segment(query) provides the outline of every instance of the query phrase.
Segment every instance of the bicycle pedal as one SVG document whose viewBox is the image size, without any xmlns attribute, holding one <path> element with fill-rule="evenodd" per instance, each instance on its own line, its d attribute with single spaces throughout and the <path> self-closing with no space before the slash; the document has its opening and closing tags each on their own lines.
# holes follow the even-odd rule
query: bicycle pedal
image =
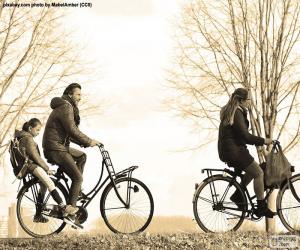
<svg viewBox="0 0 300 250">
<path fill-rule="evenodd" d="M 45 211 L 45 210 L 41 213 L 44 215 L 48 216 L 52 215 L 52 211 Z"/>
<path fill-rule="evenodd" d="M 70 219 L 66 217 L 66 218 L 63 219 L 64 222 L 68 224 L 73 228 L 76 229 L 81 228 L 79 229 L 83 229 L 83 226 L 80 224 L 75 223 L 75 222 Z"/>
</svg>

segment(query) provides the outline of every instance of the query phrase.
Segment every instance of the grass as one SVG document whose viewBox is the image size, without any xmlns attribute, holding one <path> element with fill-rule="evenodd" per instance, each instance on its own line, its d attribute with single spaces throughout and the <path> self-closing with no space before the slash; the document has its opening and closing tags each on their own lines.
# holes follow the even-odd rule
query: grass
<svg viewBox="0 0 300 250">
<path fill-rule="evenodd" d="M 233 232 L 221 234 L 201 233 L 182 233 L 170 234 L 144 233 L 137 235 L 128 235 L 106 234 L 102 235 L 88 234 L 80 234 L 73 230 L 73 233 L 56 235 L 49 237 L 46 239 L 0 239 L 0 249 L 41 249 L 45 250 L 52 249 L 122 249 L 227 249 L 269 249 L 269 242 L 268 235 L 265 233 L 255 231 L 241 232 Z"/>
</svg>

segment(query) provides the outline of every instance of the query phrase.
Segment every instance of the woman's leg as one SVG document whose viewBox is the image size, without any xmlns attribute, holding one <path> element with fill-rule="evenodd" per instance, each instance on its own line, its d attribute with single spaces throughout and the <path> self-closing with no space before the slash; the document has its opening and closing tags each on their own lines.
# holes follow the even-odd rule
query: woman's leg
<svg viewBox="0 0 300 250">
<path fill-rule="evenodd" d="M 260 200 L 264 199 L 264 175 L 263 171 L 258 164 L 254 161 L 243 170 L 246 172 L 246 173 L 242 181 L 245 186 L 246 186 L 250 183 L 253 178 L 254 180 L 254 191 L 256 195 L 258 200 Z"/>
<path fill-rule="evenodd" d="M 242 183 L 246 186 L 250 183 L 253 178 L 254 180 L 254 191 L 257 197 L 257 208 L 255 212 L 256 216 L 265 216 L 269 218 L 272 218 L 275 214 L 268 208 L 265 200 L 264 199 L 264 175 L 263 171 L 259 165 L 254 161 L 249 165 L 244 170 L 246 173 L 243 178 Z M 231 197 L 231 200 L 235 202 L 239 201 L 238 193 L 234 193 Z M 241 209 L 242 206 L 237 204 Z"/>
<path fill-rule="evenodd" d="M 38 166 L 34 169 L 33 173 L 41 182 L 41 189 L 43 189 L 47 188 L 49 191 L 54 200 L 60 205 L 64 204 L 63 203 L 62 199 L 56 189 L 55 185 L 49 176 L 44 169 Z M 45 195 L 45 192 L 44 193 Z M 42 201 L 43 203 L 43 200 Z"/>
<path fill-rule="evenodd" d="M 246 174 L 246 184 L 248 180 L 249 182 L 250 177 L 254 177 L 254 191 L 257 197 L 257 208 L 255 212 L 256 216 L 265 216 L 269 218 L 271 218 L 277 213 L 275 213 L 269 209 L 265 200 L 264 199 L 264 175 L 263 171 L 258 164 L 254 161 L 248 166 L 247 166 L 245 170 Z"/>
</svg>

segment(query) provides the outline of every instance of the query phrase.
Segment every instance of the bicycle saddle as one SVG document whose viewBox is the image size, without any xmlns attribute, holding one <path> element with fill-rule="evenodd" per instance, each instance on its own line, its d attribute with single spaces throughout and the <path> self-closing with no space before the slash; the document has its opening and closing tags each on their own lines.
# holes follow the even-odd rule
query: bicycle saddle
<svg viewBox="0 0 300 250">
<path fill-rule="evenodd" d="M 238 169 L 234 167 L 234 166 L 227 162 L 224 163 L 230 168 L 231 168 L 235 169 L 233 171 L 236 176 L 242 176 L 242 172 L 243 170 Z"/>
</svg>

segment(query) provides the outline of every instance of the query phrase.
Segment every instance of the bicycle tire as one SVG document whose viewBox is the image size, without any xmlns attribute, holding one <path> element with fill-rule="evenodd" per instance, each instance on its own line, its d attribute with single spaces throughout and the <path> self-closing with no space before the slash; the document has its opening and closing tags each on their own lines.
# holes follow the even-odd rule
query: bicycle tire
<svg viewBox="0 0 300 250">
<path fill-rule="evenodd" d="M 29 195 L 27 196 L 27 200 L 31 200 L 31 206 L 36 207 L 36 201 L 32 192 L 33 188 L 38 188 L 39 183 L 39 179 L 34 179 L 25 185 L 21 189 L 18 194 L 17 205 L 16 207 L 18 220 L 22 228 L 26 233 L 35 238 L 39 238 L 56 234 L 62 231 L 66 225 L 66 224 L 63 220 L 50 217 L 46 217 L 50 220 L 46 223 L 37 223 L 33 222 L 33 218 L 34 214 L 30 214 L 25 217 L 25 212 L 29 212 L 30 209 L 25 206 L 26 201 L 24 200 L 28 191 Z M 63 185 L 55 180 L 51 178 L 56 184 L 56 188 L 59 193 L 66 203 L 68 193 Z M 47 203 L 48 205 L 49 200 L 54 202 L 50 202 L 56 205 L 56 202 L 52 200 L 51 195 Z M 47 189 L 45 196 L 46 198 L 49 193 Z M 52 226 L 55 221 L 56 226 L 54 227 Z M 47 229 L 47 225 L 48 227 L 50 230 Z M 29 226 L 32 225 L 32 227 Z"/>
<path fill-rule="evenodd" d="M 121 206 L 123 205 L 117 196 L 114 189 L 114 185 L 111 183 L 105 188 L 102 194 L 100 202 L 100 211 L 105 223 L 110 230 L 115 233 L 128 234 L 132 234 L 139 233 L 143 231 L 147 228 L 151 221 L 153 216 L 154 208 L 154 204 L 152 195 L 150 191 L 146 185 L 138 179 L 126 177 L 115 179 L 115 184 L 121 196 L 124 200 L 125 192 L 121 191 L 127 190 L 127 186 L 129 181 L 131 182 L 130 191 L 132 188 L 131 195 L 131 207 L 127 208 L 123 207 L 114 208 L 110 207 L 110 199 L 115 199 L 117 203 L 113 203 L 113 206 Z M 143 215 L 141 211 L 133 211 L 139 209 L 139 207 L 144 207 L 148 210 Z M 130 216 L 135 215 L 136 212 L 137 219 L 135 222 L 131 221 L 128 223 Z M 145 203 L 143 200 L 137 203 L 137 197 L 142 196 L 140 195 L 145 195 Z M 126 230 L 130 225 L 136 226 L 138 227 L 131 230 Z M 113 223 L 117 219 L 124 222 L 123 224 Z M 116 216 L 117 210 L 123 210 Z M 133 208 L 133 204 L 139 205 Z M 109 212 L 113 210 L 114 214 Z M 137 194 L 133 197 L 133 194 Z M 139 216 L 144 215 L 146 216 Z"/>
<path fill-rule="evenodd" d="M 210 191 L 210 198 L 205 198 L 200 196 L 201 192 L 205 193 L 206 192 L 208 193 L 211 189 L 209 184 L 218 181 L 224 181 L 223 186 L 227 184 L 228 185 L 232 181 L 232 177 L 225 177 L 222 175 L 215 175 L 205 179 L 202 183 L 200 183 L 194 194 L 193 203 L 193 210 L 196 221 L 200 228 L 205 232 L 212 232 L 214 233 L 219 232 L 236 231 L 242 224 L 244 220 L 246 211 L 238 210 L 233 210 L 233 212 L 229 212 L 224 212 L 213 209 L 213 205 L 214 203 L 212 199 L 211 193 Z M 201 218 L 209 211 L 200 212 L 198 208 L 200 204 L 200 199 L 211 204 L 207 205 L 209 210 L 211 205 L 213 211 L 219 212 L 220 213 L 215 215 L 219 218 L 221 214 L 232 213 L 238 218 L 236 223 L 232 228 L 223 230 L 212 229 L 213 223 L 208 223 L 204 222 L 204 218 Z M 241 192 L 243 199 L 243 204 L 247 204 L 247 199 L 245 193 L 242 189 L 239 183 L 238 184 L 235 180 L 232 185 Z M 231 208 L 238 208 L 235 204 L 229 200 L 230 195 L 229 193 L 233 193 L 235 190 L 232 186 L 230 191 L 225 197 L 226 201 L 226 206 L 234 206 Z M 211 216 L 208 220 L 211 221 L 215 217 Z M 233 218 L 226 218 L 227 222 L 230 219 L 233 221 L 234 216 Z M 224 193 L 224 187 L 219 186 Z M 202 209 L 205 208 L 205 205 L 201 205 Z M 216 196 L 220 196 L 218 193 Z"/>
<path fill-rule="evenodd" d="M 285 183 L 280 189 L 277 196 L 276 203 L 278 215 L 282 223 L 288 231 L 295 233 L 300 233 L 300 221 L 296 218 L 300 218 L 300 203 L 298 199 L 294 197 L 293 193 L 289 187 L 288 182 L 285 182 Z M 294 186 L 294 191 L 295 191 L 299 190 L 300 190 L 300 174 L 299 174 L 292 176 L 290 180 L 292 185 Z M 297 195 L 300 196 L 300 195 L 299 191 L 298 191 Z M 287 214 L 291 212 L 291 215 Z"/>
</svg>

